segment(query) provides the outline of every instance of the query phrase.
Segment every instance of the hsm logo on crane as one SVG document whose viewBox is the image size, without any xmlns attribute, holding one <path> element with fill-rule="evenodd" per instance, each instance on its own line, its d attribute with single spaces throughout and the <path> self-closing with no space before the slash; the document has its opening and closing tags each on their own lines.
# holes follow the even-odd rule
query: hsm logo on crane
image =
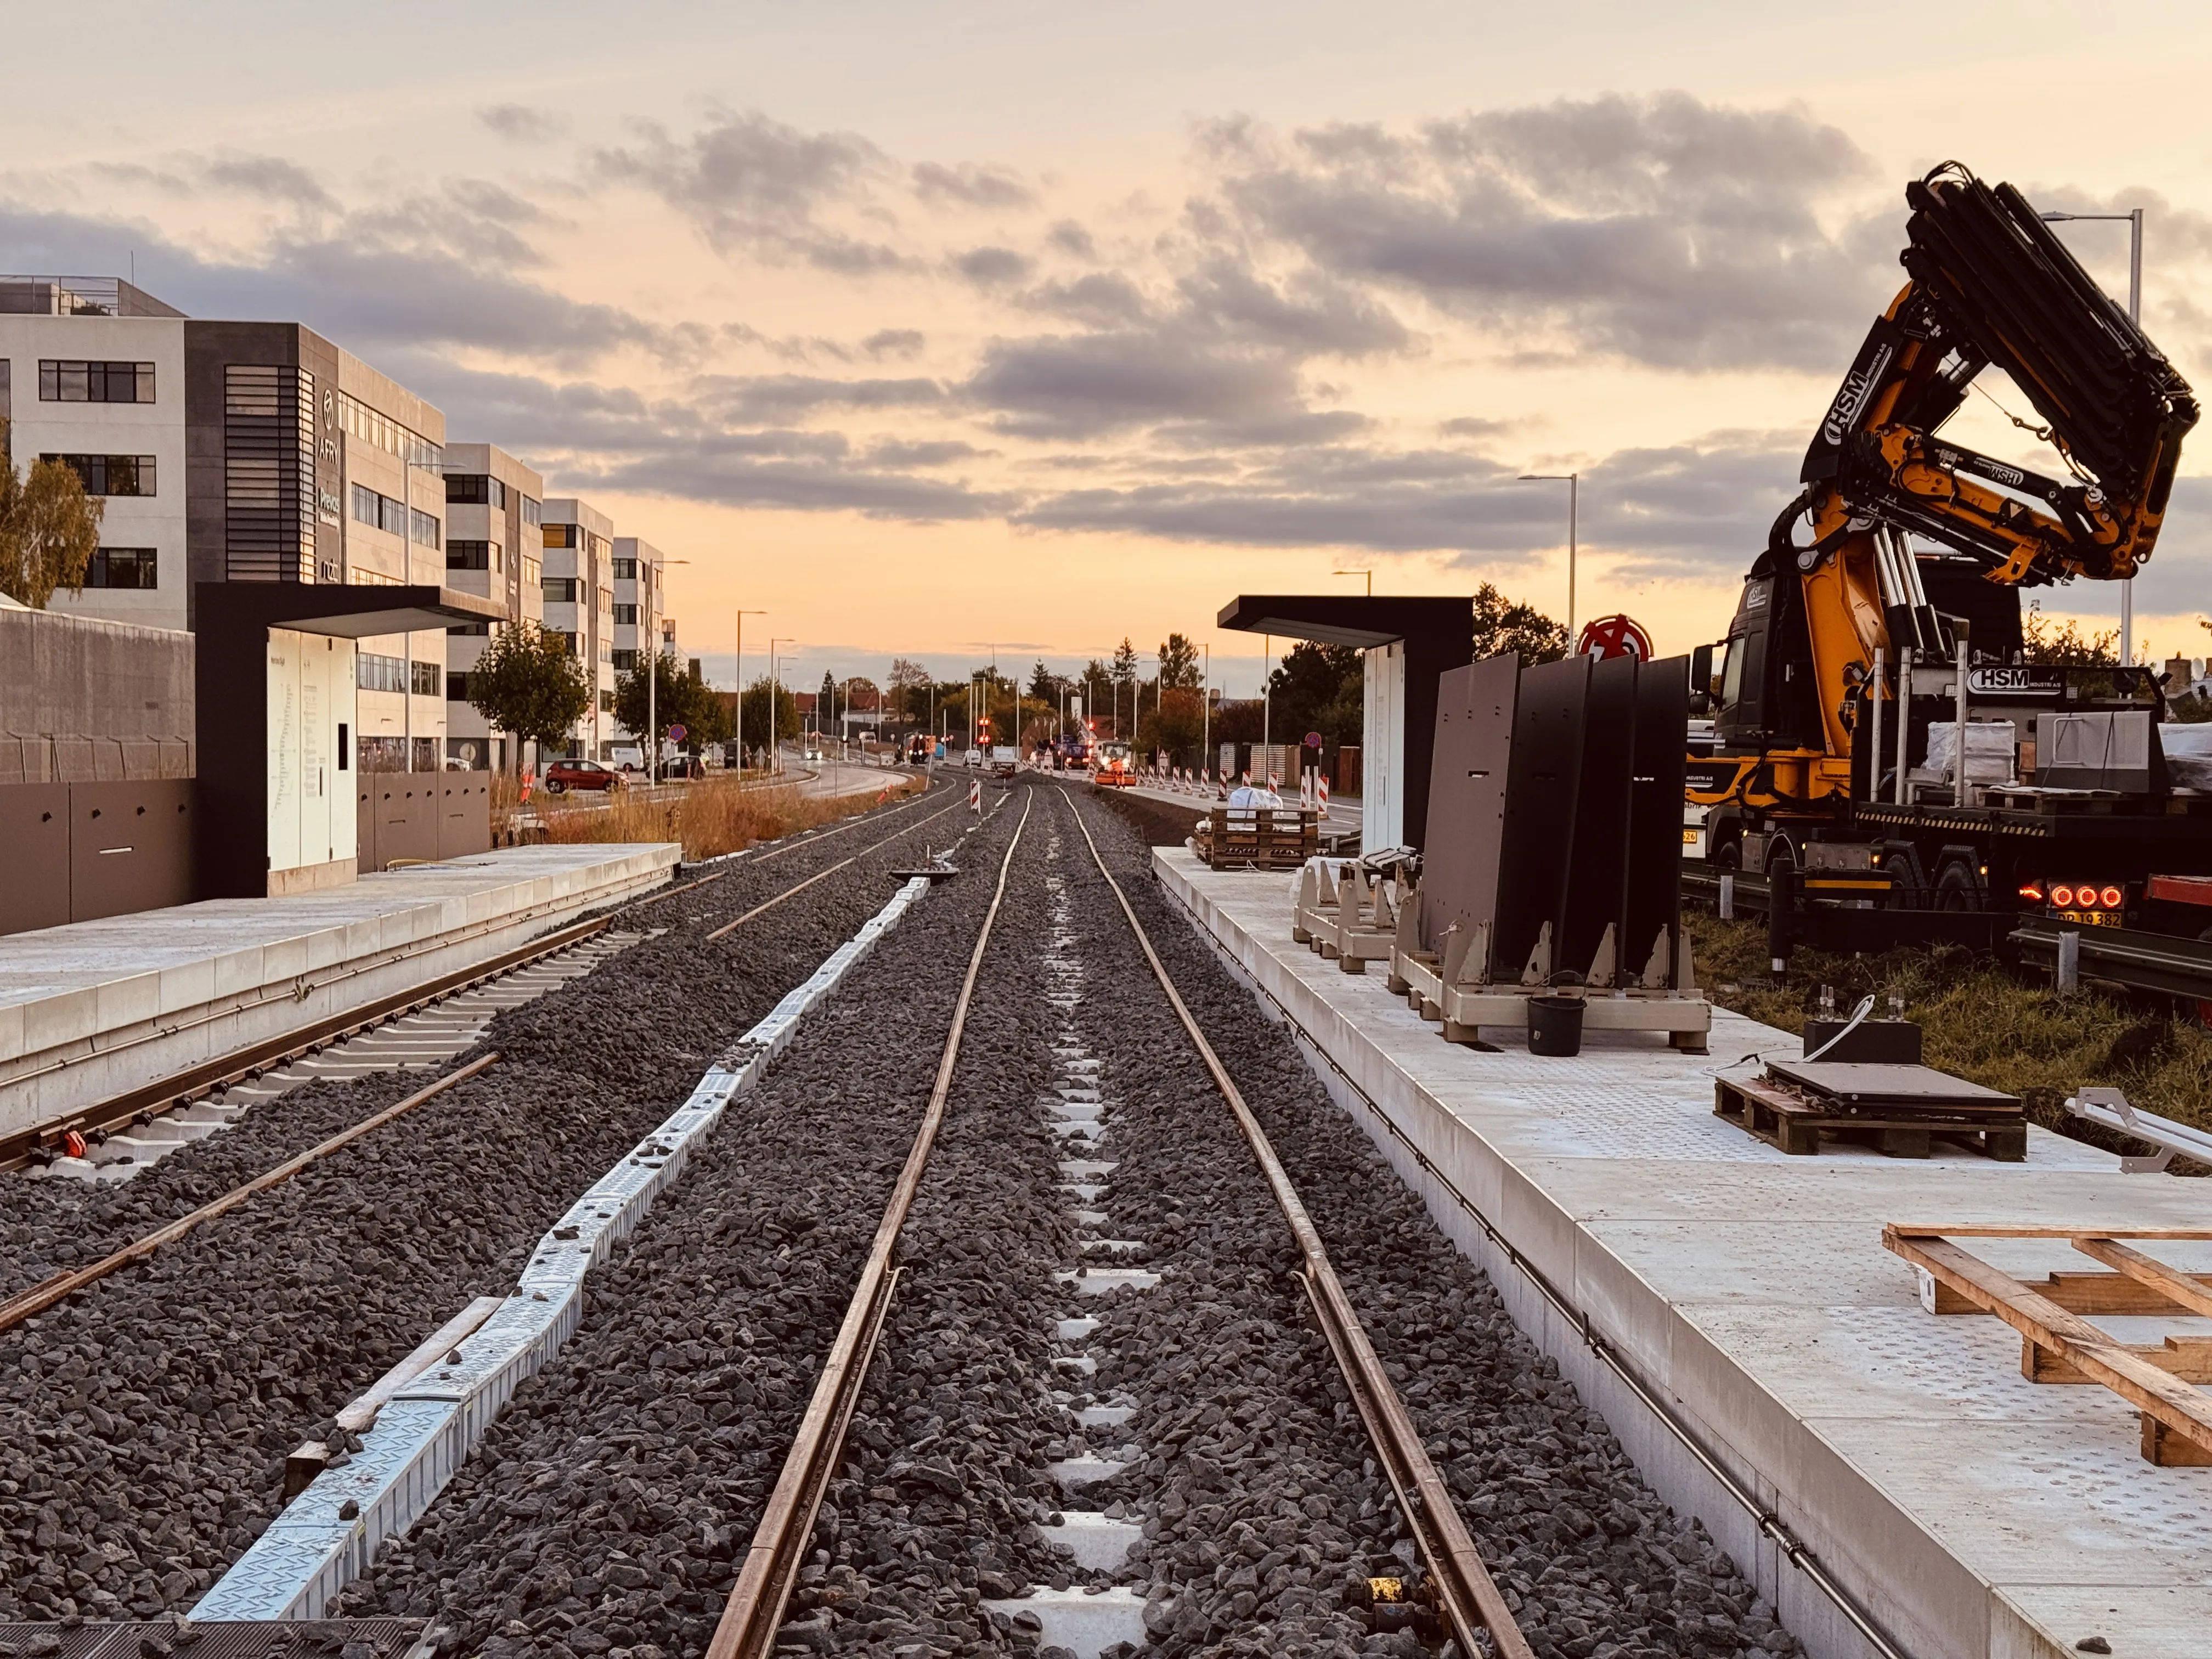
<svg viewBox="0 0 2212 1659">
<path fill-rule="evenodd" d="M 1867 401 L 1885 374 L 1894 356 L 1894 347 L 1887 341 L 1873 343 L 1870 358 L 1855 364 L 1843 383 L 1821 428 L 1823 440 L 1831 446 L 1839 447 L 1849 432 L 1855 428 Z"/>
</svg>

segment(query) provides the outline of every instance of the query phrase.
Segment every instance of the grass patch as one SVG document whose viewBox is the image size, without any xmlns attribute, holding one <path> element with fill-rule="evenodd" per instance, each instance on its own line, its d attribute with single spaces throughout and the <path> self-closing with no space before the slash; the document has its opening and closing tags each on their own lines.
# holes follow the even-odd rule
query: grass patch
<svg viewBox="0 0 2212 1659">
<path fill-rule="evenodd" d="M 1997 963 L 1954 945 L 1900 949 L 1860 959 L 1798 948 L 1784 984 L 1771 982 L 1764 921 L 1728 921 L 1692 908 L 1686 911 L 1699 983 L 1716 1004 L 1796 1034 L 1818 1009 L 1820 986 L 1834 988 L 1838 1013 L 1847 1014 L 1863 994 L 1876 995 L 1875 1018 L 1887 1016 L 1889 995 L 1903 997 L 1905 1017 L 1922 1024 L 1927 1064 L 2022 1098 L 2032 1118 L 2042 1126 L 2114 1151 L 2144 1152 L 2142 1143 L 2121 1139 L 2064 1115 L 2063 1101 L 2085 1085 L 2118 1086 L 2135 1105 L 2203 1129 L 2212 1127 L 2212 1036 L 2195 1025 L 2094 988 L 2065 997 L 2015 978 Z"/>
<path fill-rule="evenodd" d="M 493 810 L 495 831 L 518 811 L 537 810 L 544 823 L 545 840 L 561 843 L 680 842 L 686 861 L 712 857 L 870 811 L 884 798 L 897 799 L 921 787 L 918 779 L 890 775 L 882 792 L 824 798 L 803 795 L 796 787 L 742 785 L 733 779 L 709 778 L 689 784 L 673 799 L 648 799 L 642 790 L 623 790 L 605 806 L 561 803 L 541 791 L 534 793 L 527 809 L 495 792 Z"/>
</svg>

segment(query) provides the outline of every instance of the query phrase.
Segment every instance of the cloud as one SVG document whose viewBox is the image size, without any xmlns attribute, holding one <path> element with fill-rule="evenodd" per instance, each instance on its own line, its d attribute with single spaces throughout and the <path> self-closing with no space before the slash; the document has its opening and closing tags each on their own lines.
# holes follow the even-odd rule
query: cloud
<svg viewBox="0 0 2212 1659">
<path fill-rule="evenodd" d="M 978 288 L 988 289 L 1008 286 L 1025 280 L 1034 267 L 1034 261 L 1016 251 L 1000 246 L 979 246 L 953 257 L 952 267 Z"/>
<path fill-rule="evenodd" d="M 957 440 L 908 441 L 885 440 L 872 445 L 865 456 L 870 465 L 881 467 L 942 466 L 959 461 L 987 458 L 995 453 Z"/>
<path fill-rule="evenodd" d="M 592 160 L 597 175 L 647 189 L 690 218 L 716 250 L 857 276 L 910 264 L 908 257 L 884 242 L 861 239 L 823 217 L 833 209 L 867 201 L 896 172 L 888 156 L 866 137 L 848 132 L 807 133 L 755 112 L 726 116 L 681 140 L 657 125 L 646 125 L 636 146 L 602 150 Z"/>
<path fill-rule="evenodd" d="M 909 329 L 884 329 L 872 333 L 860 343 L 860 349 L 870 358 L 908 357 L 918 355 L 924 348 L 924 335 L 919 331 Z"/>
<path fill-rule="evenodd" d="M 1277 354 L 1202 346 L 1158 331 L 1128 330 L 994 341 L 966 387 L 969 397 L 994 412 L 1000 429 L 1024 436 L 1055 438 L 1093 436 L 1163 420 L 1235 422 L 1287 413 L 1298 406 L 1296 368 Z"/>
<path fill-rule="evenodd" d="M 1061 220 L 1052 226 L 1047 240 L 1061 252 L 1085 259 L 1095 258 L 1097 251 L 1095 241 L 1090 231 L 1079 222 L 1072 220 Z"/>
<path fill-rule="evenodd" d="M 508 102 L 479 107 L 475 113 L 481 125 L 500 137 L 519 143 L 538 143 L 554 137 L 560 131 L 559 125 L 544 110 L 518 103 Z"/>
<path fill-rule="evenodd" d="M 1199 154 L 1215 178 L 1214 209 L 1243 234 L 1293 251 L 1335 280 L 1407 295 L 1530 347 L 1601 351 L 1668 368 L 1828 368 L 1846 356 L 1871 309 L 1878 308 L 1902 210 L 1868 211 L 1874 164 L 1844 132 L 1794 108 L 1745 111 L 1710 105 L 1679 92 L 1644 100 L 1617 96 L 1474 114 L 1402 131 L 1354 125 L 1300 131 L 1286 140 L 1249 122 L 1222 123 L 1204 134 Z"/>
<path fill-rule="evenodd" d="M 874 410 L 939 407 L 947 400 L 947 391 L 935 380 L 920 378 L 847 380 L 795 374 L 738 377 L 706 376 L 696 381 L 695 396 L 700 405 L 720 419 L 741 422 L 796 420 L 825 408 L 853 408 Z"/>
<path fill-rule="evenodd" d="M 1439 435 L 1480 440 L 1508 435 L 1520 429 L 1525 424 L 1522 421 L 1475 416 L 1452 417 L 1437 424 Z"/>
<path fill-rule="evenodd" d="M 1018 297 L 1024 306 L 1096 327 L 1107 327 L 1139 322 L 1149 314 L 1151 307 L 1133 280 L 1120 271 L 1091 272 L 1073 280 L 1048 282 Z"/>
<path fill-rule="evenodd" d="M 319 181 L 304 168 L 284 158 L 260 155 L 226 155 L 208 161 L 200 170 L 204 180 L 216 186 L 307 210 L 335 210 L 338 204 Z"/>
<path fill-rule="evenodd" d="M 912 168 L 910 177 L 916 195 L 927 205 L 971 208 L 1024 208 L 1035 205 L 1036 195 L 1007 169 L 968 164 L 948 167 L 933 162 L 921 162 Z"/>
</svg>

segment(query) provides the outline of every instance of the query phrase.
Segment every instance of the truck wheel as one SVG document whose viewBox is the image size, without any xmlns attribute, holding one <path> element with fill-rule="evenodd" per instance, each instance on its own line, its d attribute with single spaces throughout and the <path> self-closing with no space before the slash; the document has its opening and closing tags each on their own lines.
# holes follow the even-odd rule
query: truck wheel
<svg viewBox="0 0 2212 1659">
<path fill-rule="evenodd" d="M 1944 864 L 1936 881 L 1934 908 L 1943 913 L 1978 913 L 1985 908 L 1984 890 L 1977 872 L 1963 861 L 1954 860 Z"/>
</svg>

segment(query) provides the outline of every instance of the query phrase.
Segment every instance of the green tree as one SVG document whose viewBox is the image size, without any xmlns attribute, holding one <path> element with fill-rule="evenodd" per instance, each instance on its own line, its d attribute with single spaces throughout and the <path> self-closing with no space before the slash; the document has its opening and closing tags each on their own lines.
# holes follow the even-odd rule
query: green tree
<svg viewBox="0 0 2212 1659">
<path fill-rule="evenodd" d="M 1297 744 L 1309 732 L 1319 731 L 1328 744 L 1358 744 L 1361 739 L 1364 669 L 1364 654 L 1356 647 L 1301 641 L 1286 653 L 1268 679 L 1271 733 L 1273 742 Z"/>
<path fill-rule="evenodd" d="M 1138 750 L 1146 755 L 1165 750 L 1172 764 L 1194 765 L 1201 762 L 1198 752 L 1205 732 L 1204 711 L 1200 692 L 1196 688 L 1171 685 L 1161 694 L 1158 708 L 1147 708 L 1139 724 Z"/>
<path fill-rule="evenodd" d="M 505 625 L 495 634 L 468 675 L 468 702 L 494 729 L 510 732 L 516 739 L 515 765 L 520 769 L 521 743 L 534 740 L 542 749 L 565 745 L 577 720 L 590 711 L 592 692 L 591 678 L 568 643 L 568 635 L 528 623 Z"/>
<path fill-rule="evenodd" d="M 2118 666 L 2117 628 L 2084 636 L 2075 619 L 2069 618 L 2062 623 L 2042 613 L 2039 600 L 2030 600 L 2023 615 L 2023 653 L 2026 662 L 2032 665 L 2069 666 Z"/>
<path fill-rule="evenodd" d="M 778 741 L 797 737 L 803 729 L 795 696 L 787 685 L 775 684 L 764 675 L 757 678 L 743 693 L 743 728 L 748 744 L 764 744 L 769 727 L 771 690 L 775 699 L 775 733 Z"/>
<path fill-rule="evenodd" d="M 644 733 L 650 712 L 656 724 L 655 740 L 665 738 L 672 726 L 684 726 L 684 746 L 695 753 L 702 745 L 723 740 L 728 736 L 728 709 L 701 678 L 683 666 L 673 653 L 664 651 L 652 659 L 651 702 L 648 705 L 648 669 L 644 664 L 617 675 L 614 714 L 618 721 L 633 732 Z"/>
<path fill-rule="evenodd" d="M 1159 647 L 1160 674 L 1158 683 L 1169 689 L 1197 689 L 1201 684 L 1200 648 L 1180 633 L 1172 632 Z"/>
<path fill-rule="evenodd" d="M 18 475 L 7 452 L 7 421 L 0 417 L 0 592 L 33 609 L 45 609 L 57 587 L 79 591 L 98 545 L 105 501 L 87 495 L 76 471 L 60 461 L 34 460 L 25 475 Z"/>
<path fill-rule="evenodd" d="M 1127 684 L 1136 681 L 1138 659 L 1129 639 L 1126 635 L 1115 652 L 1109 672 L 1111 678 L 1118 684 Z"/>
<path fill-rule="evenodd" d="M 1473 598 L 1474 657 L 1477 661 L 1509 652 L 1517 654 L 1523 666 L 1563 659 L 1570 645 L 1565 626 L 1525 603 L 1510 601 L 1486 580 L 1480 586 Z"/>
<path fill-rule="evenodd" d="M 885 715 L 897 719 L 907 728 L 919 727 L 928 718 L 930 677 L 925 666 L 902 658 L 894 659 L 888 684 Z"/>
</svg>

